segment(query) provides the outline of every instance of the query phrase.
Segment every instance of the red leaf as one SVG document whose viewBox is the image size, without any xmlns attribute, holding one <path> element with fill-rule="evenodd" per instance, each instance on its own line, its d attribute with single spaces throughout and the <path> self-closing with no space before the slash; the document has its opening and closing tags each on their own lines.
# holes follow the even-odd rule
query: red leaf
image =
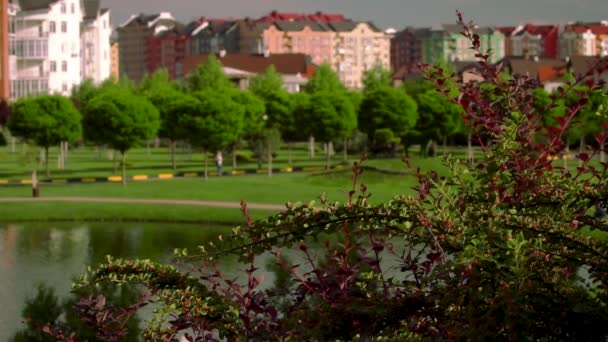
<svg viewBox="0 0 608 342">
<path fill-rule="evenodd" d="M 586 153 L 579 153 L 577 157 L 581 160 L 585 162 L 589 160 L 590 158 L 588 154 Z"/>
</svg>

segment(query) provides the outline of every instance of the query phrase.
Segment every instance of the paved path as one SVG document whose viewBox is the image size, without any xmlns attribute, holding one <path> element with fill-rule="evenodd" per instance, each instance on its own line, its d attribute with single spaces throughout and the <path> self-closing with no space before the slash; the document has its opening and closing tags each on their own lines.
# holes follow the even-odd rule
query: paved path
<svg viewBox="0 0 608 342">
<path fill-rule="evenodd" d="M 203 200 L 191 200 L 169 199 L 151 199 L 129 198 L 112 198 L 90 197 L 41 197 L 37 198 L 19 197 L 0 197 L 0 203 L 5 202 L 77 202 L 100 203 L 125 203 L 148 204 L 190 205 L 191 206 L 213 207 L 222 208 L 240 208 L 240 203 L 236 202 L 207 201 Z M 248 209 L 273 210 L 277 210 L 277 211 L 285 209 L 285 205 L 251 203 L 246 203 Z"/>
</svg>

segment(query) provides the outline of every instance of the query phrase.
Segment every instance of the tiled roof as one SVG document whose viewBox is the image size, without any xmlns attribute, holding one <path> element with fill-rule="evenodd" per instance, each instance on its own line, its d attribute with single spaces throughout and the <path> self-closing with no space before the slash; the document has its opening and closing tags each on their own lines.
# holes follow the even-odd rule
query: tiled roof
<svg viewBox="0 0 608 342">
<path fill-rule="evenodd" d="M 326 23 L 332 21 L 343 21 L 348 20 L 341 14 L 330 14 L 321 12 L 311 13 L 292 13 L 272 11 L 271 13 L 256 20 L 256 21 L 261 22 L 272 23 L 278 21 L 309 21 L 322 22 Z"/>
<path fill-rule="evenodd" d="M 533 59 L 529 59 L 522 57 L 509 57 L 505 58 L 501 61 L 506 67 L 510 68 L 513 74 L 522 76 L 528 74 L 530 78 L 538 79 L 540 67 L 559 68 L 565 67 L 568 64 L 563 60 L 557 59 L 541 58 L 536 61 Z"/>
<path fill-rule="evenodd" d="M 592 56 L 572 56 L 570 59 L 570 63 L 572 71 L 575 75 L 583 74 L 590 70 L 598 61 L 600 57 Z M 602 57 L 603 59 L 608 58 L 606 57 Z"/>
<path fill-rule="evenodd" d="M 573 31 L 580 34 L 586 32 L 590 30 L 592 33 L 597 34 L 608 35 L 608 26 L 600 25 L 570 25 L 565 29 Z"/>
<path fill-rule="evenodd" d="M 447 33 L 458 34 L 462 33 L 463 31 L 463 27 L 459 24 L 443 24 L 442 27 L 443 32 Z M 491 27 L 476 27 L 472 30 L 476 33 L 481 34 L 491 34 L 493 33 L 497 30 Z"/>
<path fill-rule="evenodd" d="M 520 36 L 524 34 L 525 33 L 527 33 L 531 35 L 539 35 L 544 38 L 552 32 L 557 30 L 559 28 L 556 26 L 550 25 L 546 25 L 538 26 L 531 24 L 527 24 L 520 30 L 515 33 L 516 36 Z"/>
<path fill-rule="evenodd" d="M 319 22 L 309 21 L 278 21 L 273 23 L 279 30 L 284 31 L 302 31 L 307 26 L 313 31 L 322 32 L 331 30 L 328 26 L 324 24 Z"/>
<path fill-rule="evenodd" d="M 353 21 L 348 20 L 350 21 L 329 22 L 328 24 L 334 31 L 339 32 L 349 32 L 356 28 L 356 27 L 358 23 Z"/>
<path fill-rule="evenodd" d="M 311 64 L 307 55 L 298 53 L 280 54 L 271 54 L 267 57 L 262 55 L 246 54 L 239 54 L 228 54 L 220 58 L 219 54 L 215 54 L 219 61 L 226 67 L 232 68 L 254 73 L 262 73 L 267 70 L 269 66 L 274 65 L 278 73 L 285 74 L 301 74 L 305 76 L 311 72 Z M 186 74 L 192 72 L 200 64 L 205 62 L 209 55 L 195 55 L 186 57 L 184 64 L 184 71 Z"/>
<path fill-rule="evenodd" d="M 511 36 L 511 35 L 516 29 L 516 27 L 497 27 L 497 30 L 501 32 L 503 35 L 507 36 Z"/>
</svg>

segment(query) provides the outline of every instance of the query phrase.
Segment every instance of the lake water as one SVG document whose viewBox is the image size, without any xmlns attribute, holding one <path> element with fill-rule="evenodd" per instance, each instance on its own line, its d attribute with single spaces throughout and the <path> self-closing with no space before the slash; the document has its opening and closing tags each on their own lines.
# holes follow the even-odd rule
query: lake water
<svg viewBox="0 0 608 342">
<path fill-rule="evenodd" d="M 116 257 L 143 258 L 166 262 L 171 261 L 173 249 L 177 247 L 192 250 L 221 233 L 226 234 L 231 227 L 207 227 L 199 225 L 167 224 L 113 223 L 61 223 L 7 224 L 0 223 L 0 341 L 6 341 L 23 326 L 21 314 L 25 299 L 34 295 L 37 284 L 42 283 L 54 287 L 61 299 L 68 294 L 74 278 L 85 271 L 87 266 L 103 262 L 108 254 Z M 231 258 L 221 261 L 221 269 L 238 271 L 239 267 Z"/>
</svg>

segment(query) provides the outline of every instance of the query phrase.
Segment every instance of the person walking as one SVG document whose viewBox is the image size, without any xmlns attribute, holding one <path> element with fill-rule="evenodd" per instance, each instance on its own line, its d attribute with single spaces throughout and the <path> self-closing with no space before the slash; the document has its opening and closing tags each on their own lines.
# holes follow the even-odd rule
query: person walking
<svg viewBox="0 0 608 342">
<path fill-rule="evenodd" d="M 215 159 L 217 170 L 218 176 L 222 176 L 223 172 L 223 159 L 222 152 L 218 150 L 216 155 Z"/>
</svg>

